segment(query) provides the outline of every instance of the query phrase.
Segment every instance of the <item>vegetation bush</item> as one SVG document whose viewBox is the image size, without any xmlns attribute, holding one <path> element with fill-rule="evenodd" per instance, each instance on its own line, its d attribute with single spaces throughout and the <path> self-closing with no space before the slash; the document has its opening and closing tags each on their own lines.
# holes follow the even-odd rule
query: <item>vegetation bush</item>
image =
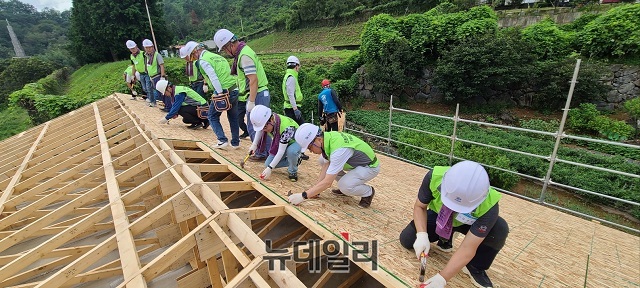
<svg viewBox="0 0 640 288">
<path fill-rule="evenodd" d="M 529 26 L 522 30 L 523 39 L 529 42 L 537 55 L 541 60 L 563 58 L 567 56 L 572 52 L 571 45 L 575 36 L 574 33 L 561 30 L 551 19 L 548 18 L 544 20 Z"/>
<path fill-rule="evenodd" d="M 53 72 L 55 68 L 51 63 L 44 61 L 37 57 L 32 57 L 28 58 L 13 58 L 8 66 L 0 74 L 0 106 L 7 104 L 8 97 L 11 93 L 22 88 L 25 84 L 37 81 Z"/>
<path fill-rule="evenodd" d="M 640 51 L 640 4 L 632 4 L 615 7 L 585 25 L 583 30 L 578 33 L 578 40 L 583 52 L 590 56 L 607 57 L 620 57 L 637 55 Z"/>
<path fill-rule="evenodd" d="M 569 111 L 567 124 L 569 128 L 579 133 L 598 134 L 602 135 L 611 140 L 616 141 L 623 141 L 629 138 L 634 132 L 634 128 L 623 121 L 615 120 L 601 114 L 596 108 L 595 104 L 587 103 L 583 103 L 577 108 Z"/>
<path fill-rule="evenodd" d="M 33 125 L 26 110 L 20 107 L 9 107 L 0 110 L 0 127 L 2 127 L 0 130 L 0 140 L 3 140 L 19 133 L 28 129 L 32 127 Z"/>
</svg>

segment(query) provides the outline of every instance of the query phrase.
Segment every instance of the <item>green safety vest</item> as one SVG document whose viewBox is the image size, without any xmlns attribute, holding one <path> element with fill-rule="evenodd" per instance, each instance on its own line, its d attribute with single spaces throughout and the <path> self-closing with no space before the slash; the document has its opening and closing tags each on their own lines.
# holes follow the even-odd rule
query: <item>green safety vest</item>
<svg viewBox="0 0 640 288">
<path fill-rule="evenodd" d="M 125 69 L 124 73 L 128 75 L 133 76 L 133 67 L 130 65 Z"/>
<path fill-rule="evenodd" d="M 324 132 L 324 143 L 325 152 L 329 158 L 332 153 L 336 150 L 340 148 L 352 148 L 361 152 L 368 156 L 371 160 L 368 166 L 371 167 L 377 167 L 379 162 L 372 148 L 366 143 L 362 140 L 352 135 L 342 132 L 334 131 L 329 132 Z M 355 168 L 348 164 L 344 164 L 344 170 L 350 170 Z"/>
<path fill-rule="evenodd" d="M 193 106 L 201 106 L 207 104 L 207 101 L 199 94 L 195 91 L 188 87 L 182 86 L 177 86 L 176 84 L 175 88 L 174 95 L 182 93 L 186 93 L 186 96 L 185 101 L 183 101 L 181 105 L 184 106 L 190 105 Z"/>
<path fill-rule="evenodd" d="M 193 69 L 193 74 L 192 76 L 188 76 L 188 78 L 190 82 L 194 82 L 198 81 L 203 80 L 202 74 L 198 71 L 200 70 L 196 68 L 197 69 Z M 194 60 L 193 65 L 196 66 L 196 62 Z"/>
<path fill-rule="evenodd" d="M 144 65 L 146 66 L 147 70 L 146 70 L 149 76 L 152 77 L 153 77 L 159 74 L 158 64 L 156 60 L 158 53 L 159 52 L 154 52 L 153 56 L 152 64 L 150 65 L 146 65 L 146 62 L 147 61 L 143 61 Z"/>
<path fill-rule="evenodd" d="M 238 81 L 240 85 L 238 85 L 240 95 L 248 94 L 250 90 L 248 81 L 241 66 L 241 58 L 246 55 L 251 58 L 254 62 L 256 66 L 257 75 L 258 81 L 258 88 L 257 93 L 268 89 L 268 81 L 265 72 L 261 63 L 258 57 L 254 51 L 248 46 L 244 46 L 239 55 L 238 56 L 237 71 L 238 75 Z M 245 102 L 247 97 L 249 95 L 245 95 Z"/>
<path fill-rule="evenodd" d="M 219 55 L 208 51 L 204 51 L 201 58 L 197 61 L 204 61 L 210 64 L 213 68 L 218 78 L 223 89 L 228 89 L 235 85 L 236 83 L 235 77 L 230 74 L 230 68 L 229 64 L 226 59 Z M 204 77 L 206 79 L 206 83 L 213 89 L 213 85 L 208 77 Z M 200 72 L 203 76 L 206 76 L 206 73 L 202 69 L 201 65 L 197 65 Z M 215 91 L 220 93 L 223 91 Z"/>
<path fill-rule="evenodd" d="M 239 92 L 242 91 L 239 95 L 238 97 L 238 101 L 245 102 L 246 102 L 249 94 L 248 93 L 244 93 L 245 88 L 244 87 L 245 79 L 241 79 L 240 77 L 235 77 L 236 81 L 236 84 L 238 88 Z"/>
<path fill-rule="evenodd" d="M 430 183 L 430 189 L 432 193 L 433 198 L 429 204 L 428 208 L 438 214 L 443 204 L 441 197 L 441 193 L 438 189 L 442 183 L 445 172 L 451 168 L 450 166 L 435 166 L 432 171 L 432 175 Z M 471 212 L 471 216 L 475 218 L 479 218 L 487 212 L 497 203 L 498 203 L 502 196 L 502 194 L 498 192 L 493 188 L 490 188 L 487 198 L 476 208 Z M 454 218 L 453 225 L 455 227 L 465 225 Z"/>
<path fill-rule="evenodd" d="M 131 62 L 132 61 L 135 66 L 136 71 L 140 73 L 144 73 L 146 71 L 145 70 L 144 51 L 139 51 L 138 55 L 135 58 L 133 54 L 130 55 Z"/>
<path fill-rule="evenodd" d="M 272 113 L 278 115 L 280 118 L 280 122 L 279 133 L 281 134 L 285 131 L 287 127 L 291 127 L 291 126 L 296 128 L 296 131 L 299 127 L 299 125 L 292 119 L 286 116 L 280 114 L 274 113 Z M 289 142 L 290 145 L 296 141 L 292 138 Z M 273 139 L 273 132 L 270 133 L 270 135 Z"/>
<path fill-rule="evenodd" d="M 284 108 L 289 108 L 289 109 L 293 108 L 289 100 L 289 99 L 286 88 L 286 82 L 289 76 L 293 76 L 296 81 L 295 94 L 296 105 L 301 107 L 302 103 L 303 97 L 298 81 L 298 73 L 296 70 L 292 69 L 287 69 L 286 73 L 284 77 L 282 85 L 284 100 Z"/>
</svg>

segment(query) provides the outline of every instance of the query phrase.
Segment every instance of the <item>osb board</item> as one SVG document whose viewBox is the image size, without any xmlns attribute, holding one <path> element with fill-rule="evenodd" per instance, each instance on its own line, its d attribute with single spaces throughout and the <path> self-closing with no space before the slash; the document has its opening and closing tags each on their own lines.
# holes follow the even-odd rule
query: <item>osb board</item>
<svg viewBox="0 0 640 288">
<path fill-rule="evenodd" d="M 640 238 L 611 228 L 514 197 L 505 195 L 500 203 L 501 216 L 509 223 L 510 232 L 506 245 L 497 257 L 488 273 L 495 285 L 505 287 L 575 287 L 579 286 L 596 287 L 631 287 L 640 286 Z M 381 174 L 370 182 L 377 190 L 371 208 L 363 209 L 357 205 L 359 198 L 334 196 L 326 191 L 319 198 L 306 201 L 298 208 L 335 233 L 348 230 L 355 241 L 377 239 L 379 243 L 379 265 L 410 285 L 416 285 L 419 267 L 413 252 L 405 249 L 399 244 L 398 235 L 411 219 L 417 191 L 427 170 L 378 154 L 381 164 Z M 119 95 L 126 105 L 156 137 L 189 140 L 198 140 L 210 146 L 217 141 L 211 129 L 188 130 L 179 119 L 172 120 L 169 126 L 156 123 L 164 114 L 156 108 L 148 108 L 145 102 L 128 100 L 129 96 Z M 284 195 L 289 191 L 300 192 L 316 183 L 318 170 L 317 155 L 310 155 L 311 159 L 303 162 L 300 167 L 298 183 L 288 181 L 286 169 L 275 169 L 270 180 L 261 182 L 277 194 Z M 428 266 L 427 276 L 433 275 L 443 268 L 451 255 L 432 248 Z M 236 166 L 246 154 L 251 142 L 247 139 L 241 141 L 241 148 L 237 150 L 214 150 Z M 258 181 L 258 176 L 264 168 L 262 163 L 247 162 L 244 170 Z M 466 275 L 459 273 L 446 287 L 469 287 L 469 281 Z M 224 113 L 221 119 L 226 135 L 231 138 Z M 454 247 L 458 247 L 464 237 L 460 236 L 456 239 Z"/>
</svg>

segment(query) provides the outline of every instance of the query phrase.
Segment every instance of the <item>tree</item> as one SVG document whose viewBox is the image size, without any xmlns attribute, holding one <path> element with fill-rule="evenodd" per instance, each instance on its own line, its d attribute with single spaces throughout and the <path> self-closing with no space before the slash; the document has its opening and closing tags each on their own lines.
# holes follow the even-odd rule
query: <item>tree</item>
<svg viewBox="0 0 640 288">
<path fill-rule="evenodd" d="M 115 61 L 126 57 L 130 53 L 123 44 L 129 39 L 136 41 L 141 49 L 141 41 L 146 38 L 151 39 L 151 35 L 144 0 L 123 0 L 119 1 L 101 0 L 74 0 L 73 4 L 70 29 L 71 49 L 81 63 L 91 63 L 107 61 Z M 149 10 L 159 48 L 163 47 L 171 40 L 163 18 L 163 11 L 161 1 L 157 0 L 148 0 Z"/>
</svg>

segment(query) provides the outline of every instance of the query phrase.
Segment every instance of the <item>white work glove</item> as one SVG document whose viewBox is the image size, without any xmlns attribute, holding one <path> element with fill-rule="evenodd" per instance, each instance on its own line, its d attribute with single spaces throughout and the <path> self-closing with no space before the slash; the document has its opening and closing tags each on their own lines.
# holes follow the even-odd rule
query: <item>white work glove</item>
<svg viewBox="0 0 640 288">
<path fill-rule="evenodd" d="M 291 204 L 296 205 L 300 204 L 301 203 L 305 200 L 302 195 L 302 193 L 298 193 L 290 195 L 288 199 Z"/>
<path fill-rule="evenodd" d="M 263 170 L 263 171 L 260 175 L 261 178 L 265 180 L 268 180 L 271 175 L 272 169 L 268 167 Z"/>
<path fill-rule="evenodd" d="M 257 146 L 256 144 L 252 144 L 249 149 L 248 153 L 249 155 L 253 155 L 253 153 L 257 150 Z"/>
<path fill-rule="evenodd" d="M 427 255 L 430 249 L 430 244 L 427 232 L 417 232 L 416 235 L 416 239 L 413 245 L 416 255 L 417 258 L 420 259 L 420 255 L 424 252 L 425 255 Z"/>
<path fill-rule="evenodd" d="M 132 95 L 135 96 L 139 95 L 138 94 L 135 90 L 133 92 L 132 90 Z"/>
<path fill-rule="evenodd" d="M 167 80 L 167 78 L 163 76 L 163 77 L 160 78 L 160 80 Z"/>
<path fill-rule="evenodd" d="M 208 86 L 209 85 L 205 84 L 203 86 L 203 92 L 206 93 L 209 91 Z"/>
<path fill-rule="evenodd" d="M 168 120 L 164 117 L 159 121 L 157 122 L 160 124 L 168 124 L 169 120 Z"/>
<path fill-rule="evenodd" d="M 248 113 L 252 112 L 251 111 L 255 106 L 255 102 L 249 101 L 247 101 L 246 108 L 246 112 Z"/>
<path fill-rule="evenodd" d="M 426 288 L 444 288 L 447 282 L 439 273 L 434 276 L 426 281 L 424 284 L 426 284 Z"/>
</svg>

